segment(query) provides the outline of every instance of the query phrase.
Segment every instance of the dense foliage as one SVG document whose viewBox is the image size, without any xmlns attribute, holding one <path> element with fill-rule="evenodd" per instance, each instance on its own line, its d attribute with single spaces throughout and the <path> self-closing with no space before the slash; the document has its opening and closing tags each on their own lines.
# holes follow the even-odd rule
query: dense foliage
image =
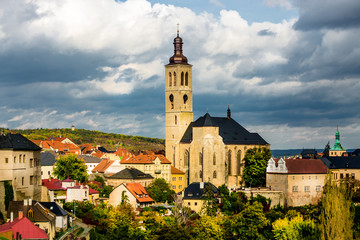
<svg viewBox="0 0 360 240">
<path fill-rule="evenodd" d="M 120 134 L 110 133 L 106 133 L 98 131 L 89 130 L 81 129 L 75 129 L 73 132 L 70 128 L 52 129 L 27 129 L 23 130 L 19 129 L 6 129 L 0 128 L 0 131 L 5 133 L 11 132 L 15 133 L 19 133 L 32 140 L 45 140 L 52 137 L 68 137 L 77 144 L 88 143 L 94 146 L 99 145 L 103 146 L 109 150 L 115 150 L 118 148 L 124 148 L 135 151 L 144 150 L 151 150 L 155 151 L 164 150 L 164 140 L 162 139 L 150 138 L 138 136 L 132 136 Z"/>
<path fill-rule="evenodd" d="M 266 170 L 267 164 L 270 158 L 271 158 L 271 154 L 270 149 L 269 149 L 265 147 L 261 147 L 257 148 L 254 148 L 248 149 L 246 153 L 244 158 L 245 166 L 243 175 L 243 179 L 247 185 L 256 186 L 264 186 L 266 183 Z"/>
<path fill-rule="evenodd" d="M 165 179 L 161 178 L 157 178 L 152 181 L 147 188 L 147 192 L 148 192 L 150 197 L 156 202 L 160 202 L 164 203 L 167 202 L 171 202 L 174 200 L 170 197 L 176 192 L 173 190 L 172 190 L 170 185 Z"/>
<path fill-rule="evenodd" d="M 87 168 L 83 159 L 78 158 L 76 155 L 68 155 L 66 156 L 60 156 L 57 160 L 54 165 L 54 169 L 53 173 L 58 179 L 63 180 L 69 178 L 73 180 L 79 181 L 83 183 L 87 181 L 88 176 L 87 172 Z"/>
</svg>

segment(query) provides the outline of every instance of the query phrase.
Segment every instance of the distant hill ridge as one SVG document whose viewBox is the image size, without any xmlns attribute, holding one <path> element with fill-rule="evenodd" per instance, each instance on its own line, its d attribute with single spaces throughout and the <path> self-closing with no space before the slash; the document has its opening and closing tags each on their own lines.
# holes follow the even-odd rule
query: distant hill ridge
<svg viewBox="0 0 360 240">
<path fill-rule="evenodd" d="M 99 145 L 104 147 L 109 150 L 115 150 L 119 148 L 125 148 L 131 151 L 148 150 L 155 151 L 164 150 L 165 139 L 150 138 L 139 136 L 124 135 L 124 134 L 107 133 L 99 131 L 82 129 L 75 129 L 73 130 L 68 128 L 52 129 L 41 128 L 37 129 L 8 129 L 0 128 L 0 132 L 6 134 L 10 132 L 15 133 L 19 133 L 31 140 L 45 140 L 51 137 L 65 137 L 69 138 L 77 144 L 89 143 L 95 146 Z"/>
</svg>

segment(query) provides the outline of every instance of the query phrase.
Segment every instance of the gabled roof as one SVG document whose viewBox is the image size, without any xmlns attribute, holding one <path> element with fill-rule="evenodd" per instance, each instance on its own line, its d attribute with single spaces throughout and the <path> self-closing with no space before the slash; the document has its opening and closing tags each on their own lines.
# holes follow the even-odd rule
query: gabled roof
<svg viewBox="0 0 360 240">
<path fill-rule="evenodd" d="M 126 168 L 107 178 L 112 179 L 152 179 L 155 177 L 153 177 L 149 174 L 144 173 L 141 171 L 135 168 Z"/>
<path fill-rule="evenodd" d="M 78 156 L 79 159 L 83 159 L 85 163 L 99 163 L 103 160 L 95 156 L 91 155 L 78 155 Z"/>
<path fill-rule="evenodd" d="M 257 133 L 251 133 L 234 120 L 232 118 L 218 117 L 211 117 L 209 113 L 206 113 L 205 115 L 199 118 L 194 122 L 190 123 L 181 140 L 182 143 L 190 143 L 193 139 L 193 128 L 198 127 L 219 127 L 219 134 L 223 139 L 224 144 L 232 144 L 265 145 L 269 144 Z"/>
<path fill-rule="evenodd" d="M 126 183 L 126 187 L 135 198 L 136 198 L 138 202 L 154 202 L 154 200 L 150 197 L 149 196 L 147 192 L 143 186 L 139 183 Z"/>
<path fill-rule="evenodd" d="M 360 169 L 360 156 L 340 156 L 336 157 L 324 157 L 320 159 L 324 162 L 329 169 Z"/>
<path fill-rule="evenodd" d="M 5 135 L 0 135 L 0 149 L 4 149 L 23 150 L 34 150 L 39 151 L 42 149 L 34 143 L 23 136 L 24 135 L 18 134 L 13 134 L 9 133 Z"/>
<path fill-rule="evenodd" d="M 161 155 L 136 155 L 138 156 L 134 156 L 127 159 L 123 159 L 121 162 L 121 164 L 154 164 L 154 160 L 158 157 L 162 164 L 171 164 L 171 163 L 165 156 Z"/>
<path fill-rule="evenodd" d="M 189 186 L 185 188 L 184 193 L 184 198 L 182 199 L 201 199 L 205 191 L 205 190 L 208 186 L 211 187 L 212 191 L 215 193 L 219 192 L 218 191 L 217 189 L 212 183 L 208 182 L 201 182 L 203 183 L 198 182 L 194 182 L 189 185 Z"/>
<path fill-rule="evenodd" d="M 53 213 L 57 216 L 65 216 L 69 214 L 55 202 L 38 202 Z"/>
<path fill-rule="evenodd" d="M 19 211 L 22 211 L 24 216 L 26 216 L 30 221 L 35 222 L 50 222 L 55 221 L 55 215 L 47 210 L 47 209 L 38 202 L 34 200 L 33 200 L 31 205 L 24 205 L 24 201 L 10 201 L 7 213 L 7 217 L 10 218 L 10 213 L 13 212 L 14 216 L 14 218 L 19 216 L 18 215 Z M 30 215 L 28 214 L 29 210 L 30 211 L 34 212 Z"/>
<path fill-rule="evenodd" d="M 171 167 L 171 174 L 186 174 L 184 172 L 172 166 Z"/>
<path fill-rule="evenodd" d="M 56 161 L 56 157 L 52 154 L 48 152 L 41 152 L 41 166 L 52 166 L 54 165 Z"/>
<path fill-rule="evenodd" d="M 5 224 L 0 225 L 0 232 L 5 232 L 11 230 L 12 230 L 13 234 L 13 239 L 17 239 L 16 238 L 17 233 L 21 234 L 22 239 L 49 239 L 49 238 L 45 232 L 45 231 L 34 225 L 28 218 L 24 217 L 20 218 L 22 219 L 16 218 L 15 217 L 14 221 L 5 223 Z"/>
<path fill-rule="evenodd" d="M 285 159 L 286 166 L 289 174 L 325 174 L 329 171 L 328 170 L 327 166 L 319 159 Z"/>
<path fill-rule="evenodd" d="M 100 192 L 89 187 L 89 194 L 97 194 Z"/>
<path fill-rule="evenodd" d="M 105 172 L 107 168 L 109 168 L 114 161 L 113 160 L 103 159 L 92 171 L 92 172 L 96 172 L 103 173 Z"/>
<path fill-rule="evenodd" d="M 120 157 L 127 158 L 132 156 L 132 153 L 126 149 L 119 149 L 114 152 L 115 154 L 116 155 Z"/>
<path fill-rule="evenodd" d="M 47 187 L 49 191 L 50 190 L 66 190 L 66 188 L 63 188 L 62 185 L 62 181 L 57 179 L 42 179 L 42 185 Z"/>
</svg>

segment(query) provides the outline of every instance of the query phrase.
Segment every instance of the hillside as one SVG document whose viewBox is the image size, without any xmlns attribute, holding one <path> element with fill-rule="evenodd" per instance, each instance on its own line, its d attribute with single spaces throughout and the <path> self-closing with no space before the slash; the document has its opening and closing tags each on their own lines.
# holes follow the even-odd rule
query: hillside
<svg viewBox="0 0 360 240">
<path fill-rule="evenodd" d="M 87 130 L 83 129 L 75 129 L 73 132 L 70 128 L 54 129 L 6 129 L 0 128 L 0 132 L 4 132 L 5 134 L 9 132 L 15 133 L 19 133 L 32 140 L 45 140 L 51 137 L 67 137 L 74 141 L 76 144 L 89 143 L 95 146 L 98 145 L 102 146 L 109 150 L 115 150 L 118 148 L 125 148 L 131 151 L 146 150 L 150 150 L 155 151 L 164 150 L 164 140 L 162 139 L 150 138 L 138 136 L 132 136 L 120 134 L 110 133 L 106 133 L 98 131 Z"/>
</svg>

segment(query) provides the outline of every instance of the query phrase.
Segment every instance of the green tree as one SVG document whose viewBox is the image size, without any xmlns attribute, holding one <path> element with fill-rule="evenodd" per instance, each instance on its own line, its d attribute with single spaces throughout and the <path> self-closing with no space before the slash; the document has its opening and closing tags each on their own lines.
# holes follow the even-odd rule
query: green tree
<svg viewBox="0 0 360 240">
<path fill-rule="evenodd" d="M 58 160 L 55 162 L 54 169 L 54 174 L 58 179 L 63 180 L 69 178 L 73 180 L 79 181 L 82 182 L 86 182 L 88 177 L 87 170 L 86 166 L 83 159 L 79 159 L 76 155 L 69 155 L 67 156 L 60 156 Z"/>
<path fill-rule="evenodd" d="M 257 202 L 252 203 L 254 204 L 247 203 L 245 209 L 241 212 L 226 220 L 224 224 L 226 233 L 228 239 L 250 239 L 248 240 L 255 239 L 266 239 L 266 237 L 262 234 L 266 228 L 269 224 L 269 220 L 265 216 L 263 212 L 263 205 Z"/>
<path fill-rule="evenodd" d="M 104 187 L 105 183 L 104 178 L 98 175 L 97 175 L 94 180 L 95 181 L 100 182 Z"/>
<path fill-rule="evenodd" d="M 266 169 L 268 161 L 271 157 L 271 153 L 269 148 L 263 147 L 258 147 L 260 148 L 256 148 L 248 149 L 245 155 L 244 160 L 245 164 L 243 176 L 243 180 L 245 181 L 247 185 L 256 186 L 261 186 L 266 184 Z"/>
<path fill-rule="evenodd" d="M 318 228 L 314 221 L 310 219 L 304 220 L 302 216 L 298 212 L 297 215 L 290 219 L 288 218 L 280 219 L 276 220 L 273 224 L 273 232 L 275 240 L 285 240 L 289 239 L 298 240 L 315 240 L 319 239 L 320 233 Z"/>
<path fill-rule="evenodd" d="M 194 239 L 199 240 L 211 239 L 215 240 L 219 240 L 224 239 L 224 236 L 223 229 L 221 226 L 221 220 L 222 219 L 209 216 L 204 216 L 197 220 L 195 225 L 193 229 L 192 230 L 192 235 Z"/>
<path fill-rule="evenodd" d="M 352 205 L 351 196 L 346 188 L 346 186 L 342 184 L 338 184 L 331 179 L 331 173 L 327 177 L 326 183 L 324 187 L 324 191 L 321 200 L 321 204 L 320 227 L 322 231 L 321 239 L 352 239 L 353 232 L 352 229 L 354 221 L 354 214 L 351 205 Z"/>
<path fill-rule="evenodd" d="M 205 188 L 204 193 L 202 197 L 203 202 L 203 206 L 201 210 L 201 212 L 208 216 L 215 216 L 218 208 L 216 204 L 217 204 L 217 200 L 214 192 L 213 191 L 212 186 L 211 184 L 207 184 Z"/>
<path fill-rule="evenodd" d="M 329 140 L 325 147 L 323 151 L 324 156 L 329 156 L 329 151 L 331 147 L 330 148 L 330 143 Z"/>
<path fill-rule="evenodd" d="M 165 201 L 172 202 L 171 195 L 175 194 L 175 191 L 171 189 L 170 183 L 169 185 L 164 178 L 156 178 L 151 182 L 147 188 L 149 195 L 155 202 L 167 202 Z"/>
</svg>

